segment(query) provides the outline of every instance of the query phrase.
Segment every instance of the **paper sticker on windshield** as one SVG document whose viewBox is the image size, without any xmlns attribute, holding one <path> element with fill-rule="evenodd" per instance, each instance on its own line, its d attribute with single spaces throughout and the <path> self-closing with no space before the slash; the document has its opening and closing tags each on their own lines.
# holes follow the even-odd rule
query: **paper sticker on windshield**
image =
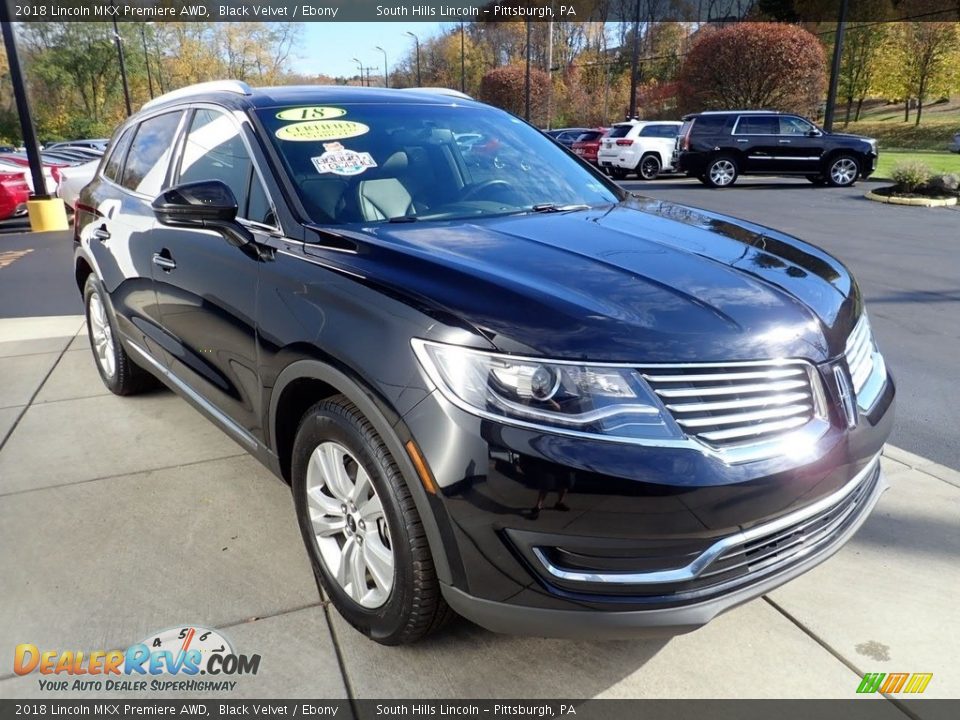
<svg viewBox="0 0 960 720">
<path fill-rule="evenodd" d="M 318 141 L 346 139 L 359 136 L 369 132 L 369 127 L 364 124 L 352 121 L 340 120 L 314 120 L 296 123 L 279 128 L 275 134 L 278 139 L 289 141 Z"/>
<path fill-rule="evenodd" d="M 331 173 L 342 176 L 351 176 L 360 174 L 373 167 L 377 167 L 377 164 L 368 152 L 358 152 L 344 148 L 340 142 L 323 144 L 325 152 L 320 156 L 310 158 L 318 173 L 323 174 Z"/>
<path fill-rule="evenodd" d="M 316 106 L 300 107 L 284 109 L 276 114 L 276 119 L 296 121 L 321 120 L 330 119 L 340 117 L 346 114 L 346 110 L 340 108 Z"/>
</svg>

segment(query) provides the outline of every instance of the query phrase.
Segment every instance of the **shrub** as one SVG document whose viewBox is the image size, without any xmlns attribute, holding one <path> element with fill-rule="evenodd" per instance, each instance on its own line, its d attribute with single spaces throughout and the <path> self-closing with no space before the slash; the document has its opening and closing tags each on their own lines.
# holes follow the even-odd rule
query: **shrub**
<svg viewBox="0 0 960 720">
<path fill-rule="evenodd" d="M 683 111 L 738 108 L 767 108 L 813 115 L 821 101 L 825 87 L 826 67 L 823 48 L 818 38 L 799 26 L 780 23 L 743 22 L 727 25 L 718 29 L 707 27 L 698 32 L 683 62 L 679 76 L 679 103 Z"/>
<path fill-rule="evenodd" d="M 891 173 L 893 180 L 896 182 L 898 190 L 905 192 L 911 192 L 923 185 L 928 181 L 931 175 L 931 170 L 925 163 L 917 161 L 907 161 L 896 164 Z"/>
<path fill-rule="evenodd" d="M 948 173 L 931 177 L 927 183 L 927 187 L 935 194 L 948 195 L 957 195 L 960 187 L 960 178 L 957 174 Z"/>
</svg>

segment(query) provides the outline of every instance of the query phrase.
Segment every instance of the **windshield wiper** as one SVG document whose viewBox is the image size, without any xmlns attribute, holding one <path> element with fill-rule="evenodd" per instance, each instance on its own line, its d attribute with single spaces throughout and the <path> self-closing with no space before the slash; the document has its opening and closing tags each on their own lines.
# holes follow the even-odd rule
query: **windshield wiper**
<svg viewBox="0 0 960 720">
<path fill-rule="evenodd" d="M 534 205 L 529 209 L 533 212 L 542 213 L 567 212 L 580 211 L 590 209 L 591 206 L 584 204 L 573 204 L 559 205 L 555 203 L 543 203 L 541 204 Z"/>
<path fill-rule="evenodd" d="M 388 222 L 393 223 L 408 223 L 415 222 L 419 219 L 417 217 L 409 215 L 402 216 L 396 216 L 389 218 Z"/>
</svg>

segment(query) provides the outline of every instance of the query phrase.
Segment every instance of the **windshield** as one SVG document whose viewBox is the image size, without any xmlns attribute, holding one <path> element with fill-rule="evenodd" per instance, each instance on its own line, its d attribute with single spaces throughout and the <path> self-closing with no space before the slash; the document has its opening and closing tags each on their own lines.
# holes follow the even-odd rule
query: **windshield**
<svg viewBox="0 0 960 720">
<path fill-rule="evenodd" d="M 319 224 L 333 224 L 464 219 L 525 212 L 574 210 L 618 202 L 618 194 L 540 132 L 507 113 L 492 108 L 414 104 L 347 104 L 330 107 L 285 106 L 258 110 L 258 116 L 284 162 L 310 218 Z"/>
</svg>

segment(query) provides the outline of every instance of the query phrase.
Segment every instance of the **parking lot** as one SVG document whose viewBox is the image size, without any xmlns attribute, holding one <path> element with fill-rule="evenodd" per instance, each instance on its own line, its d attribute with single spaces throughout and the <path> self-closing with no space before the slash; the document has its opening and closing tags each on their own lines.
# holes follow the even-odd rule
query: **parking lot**
<svg viewBox="0 0 960 720">
<path fill-rule="evenodd" d="M 625 184 L 654 197 L 698 205 L 775 226 L 823 246 L 847 262 L 860 280 L 879 342 L 899 382 L 898 425 L 883 464 L 890 487 L 870 520 L 838 555 L 800 579 L 687 635 L 646 641 L 578 642 L 494 635 L 464 621 L 414 647 L 384 648 L 361 637 L 321 601 L 298 533 L 289 491 L 186 403 L 165 390 L 129 399 L 111 396 L 96 376 L 71 275 L 69 235 L 0 235 L 0 256 L 10 260 L 0 271 L 0 542 L 5 592 L 0 597 L 0 646 L 7 648 L 27 642 L 49 649 L 113 649 L 127 647 L 158 630 L 192 623 L 222 630 L 239 652 L 261 654 L 260 673 L 240 679 L 228 697 L 494 697 L 509 698 L 757 697 L 852 698 L 865 672 L 933 672 L 925 697 L 960 696 L 960 635 L 954 590 L 960 586 L 960 455 L 957 408 L 945 401 L 955 390 L 960 341 L 959 211 L 888 207 L 862 200 L 863 186 L 849 190 L 820 190 L 801 182 L 743 181 L 733 190 L 710 192 L 691 180 Z M 9 653 L 0 665 L 0 698 L 50 695 L 39 689 L 36 675 L 16 677 Z M 877 704 L 877 716 L 900 717 L 903 705 L 900 701 Z M 912 703 L 914 716 L 934 717 L 938 707 Z"/>
</svg>

